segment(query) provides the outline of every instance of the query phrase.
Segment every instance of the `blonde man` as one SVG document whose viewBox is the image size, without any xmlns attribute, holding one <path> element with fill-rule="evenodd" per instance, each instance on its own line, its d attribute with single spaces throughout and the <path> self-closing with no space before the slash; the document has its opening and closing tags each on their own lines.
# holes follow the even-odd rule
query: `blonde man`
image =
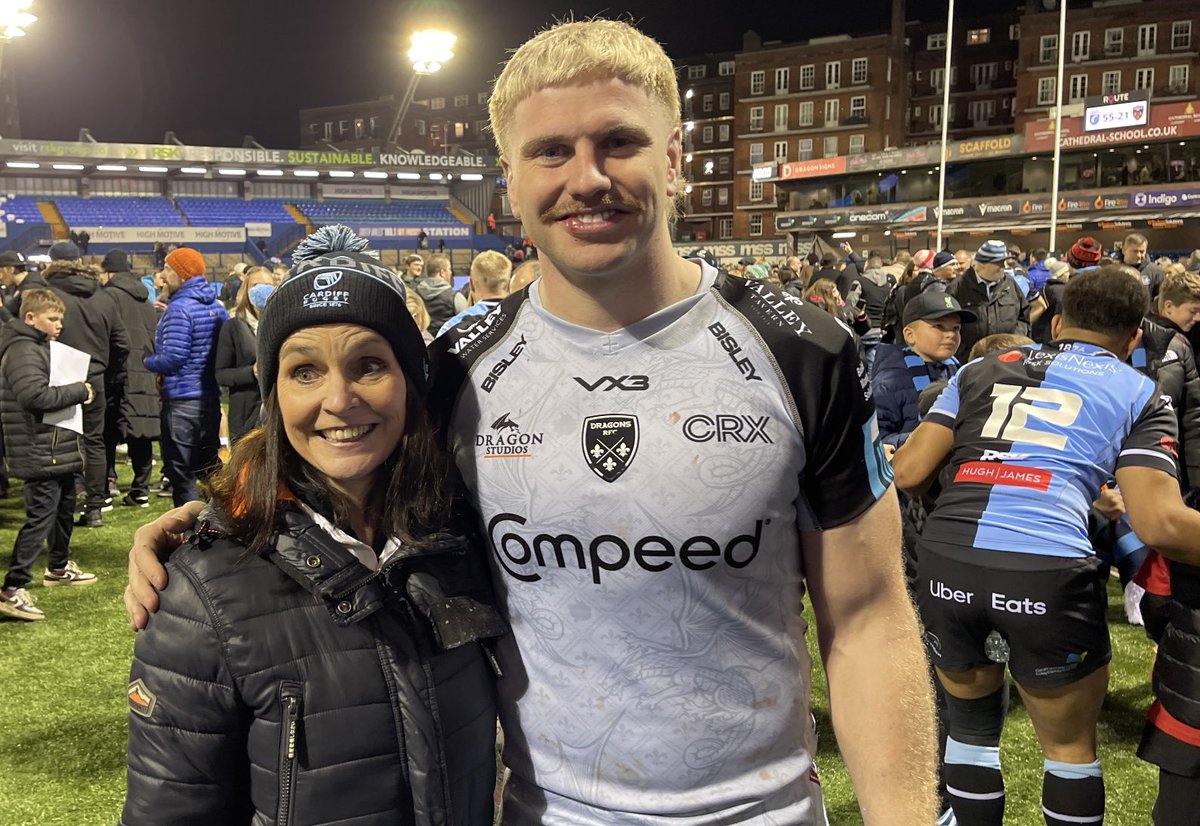
<svg viewBox="0 0 1200 826">
<path fill-rule="evenodd" d="M 674 68 L 659 45 L 625 23 L 595 20 L 555 25 L 520 47 L 497 79 L 489 105 L 513 212 L 538 250 L 542 277 L 475 324 L 448 332 L 431 346 L 436 376 L 429 400 L 479 512 L 512 634 L 499 647 L 499 702 L 506 738 L 505 823 L 779 823 L 823 826 L 827 822 L 816 771 L 802 597 L 810 595 L 838 739 L 867 825 L 932 823 L 935 817 L 933 706 L 918 626 L 900 574 L 898 509 L 853 339 L 837 321 L 761 282 L 722 276 L 706 262 L 676 256 L 668 228 L 681 187 L 681 111 Z M 128 604 L 136 625 L 157 602 L 147 580 L 166 581 L 153 551 L 195 508 L 139 532 Z"/>
<path fill-rule="evenodd" d="M 512 273 L 512 262 L 501 253 L 494 251 L 484 251 L 477 256 L 472 263 L 469 278 L 471 295 L 475 297 L 476 303 L 454 315 L 441 326 L 437 335 L 440 336 L 469 319 L 473 319 L 487 314 L 498 305 L 508 295 Z"/>
</svg>

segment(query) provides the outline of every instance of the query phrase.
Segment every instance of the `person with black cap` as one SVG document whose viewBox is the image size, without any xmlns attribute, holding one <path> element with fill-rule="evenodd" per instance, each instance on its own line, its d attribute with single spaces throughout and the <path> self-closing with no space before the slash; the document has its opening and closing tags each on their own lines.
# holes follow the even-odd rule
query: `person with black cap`
<svg viewBox="0 0 1200 826">
<path fill-rule="evenodd" d="M 127 252 L 116 247 L 105 255 L 101 264 L 103 274 L 100 279 L 107 293 L 114 299 L 120 317 L 129 337 L 130 351 L 123 382 L 109 386 L 105 430 L 106 467 L 110 483 L 115 480 L 116 445 L 126 443 L 133 474 L 131 485 L 123 500 L 124 506 L 147 507 L 149 503 L 149 488 L 153 457 L 153 442 L 159 438 L 161 406 L 155 376 L 143 365 L 143 359 L 154 351 L 154 338 L 158 316 L 145 285 L 131 272 Z"/>
<path fill-rule="evenodd" d="M 974 256 L 974 263 L 947 286 L 947 293 L 956 298 L 961 305 L 976 316 L 976 321 L 963 324 L 960 347 L 957 355 L 961 359 L 965 358 L 977 341 L 989 335 L 1007 333 L 1029 336 L 1029 303 L 1022 290 L 1006 268 L 1008 257 L 1007 245 L 997 240 L 989 240 L 982 245 Z"/>
<path fill-rule="evenodd" d="M 401 279 L 363 252 L 367 244 L 343 226 L 323 227 L 293 252 L 294 267 L 262 309 L 256 347 L 265 423 L 233 444 L 229 463 L 211 480 L 211 501 L 191 542 L 173 555 L 158 614 L 136 641 L 129 690 L 128 786 L 121 821 L 128 826 L 174 822 L 287 822 L 302 812 L 304 823 L 441 823 L 462 826 L 491 823 L 495 772 L 495 705 L 489 641 L 507 630 L 493 602 L 485 555 L 468 510 L 455 506 L 449 466 L 424 407 L 430 373 L 425 343 L 407 310 Z"/>
<path fill-rule="evenodd" d="M 46 289 L 47 285 L 39 273 L 28 271 L 26 258 L 21 253 L 14 251 L 0 252 L 0 284 L 5 287 L 3 301 L 0 305 L 0 323 L 18 316 L 22 290 L 38 288 Z"/>
<path fill-rule="evenodd" d="M 959 275 L 959 264 L 953 254 L 947 251 L 941 251 L 933 254 L 926 251 L 918 251 L 916 269 L 917 274 L 912 280 L 897 285 L 885 305 L 883 316 L 883 333 L 882 340 L 887 343 L 896 343 L 904 340 L 903 333 L 903 310 L 912 299 L 928 290 L 938 293 L 945 292 L 948 284 Z"/>
<path fill-rule="evenodd" d="M 88 380 L 96 396 L 95 402 L 85 407 L 83 413 L 84 482 L 86 495 L 79 524 L 85 527 L 100 527 L 103 523 L 101 513 L 112 508 L 108 488 L 104 434 L 107 407 L 106 388 L 123 386 L 130 347 L 129 338 L 113 293 L 101 289 L 98 269 L 83 263 L 80 249 L 72 242 L 58 242 L 51 246 L 49 253 L 51 260 L 43 274 L 47 284 L 63 301 L 66 307 L 60 341 L 89 354 Z"/>
</svg>

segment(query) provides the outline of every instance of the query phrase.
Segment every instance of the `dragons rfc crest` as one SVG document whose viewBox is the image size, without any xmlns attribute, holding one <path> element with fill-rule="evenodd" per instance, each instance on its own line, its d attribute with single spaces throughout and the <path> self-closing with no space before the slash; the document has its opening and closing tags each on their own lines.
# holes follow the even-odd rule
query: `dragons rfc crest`
<svg viewBox="0 0 1200 826">
<path fill-rule="evenodd" d="M 604 481 L 612 483 L 628 469 L 636 455 L 639 439 L 638 419 L 633 415 L 603 415 L 584 418 L 582 435 L 582 446 L 585 458 L 591 470 Z"/>
</svg>

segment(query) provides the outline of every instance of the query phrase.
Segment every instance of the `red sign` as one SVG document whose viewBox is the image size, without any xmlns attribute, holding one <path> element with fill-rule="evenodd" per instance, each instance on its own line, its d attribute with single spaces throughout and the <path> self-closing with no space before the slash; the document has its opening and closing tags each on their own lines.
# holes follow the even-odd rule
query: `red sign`
<svg viewBox="0 0 1200 826">
<path fill-rule="evenodd" d="M 1046 491 L 1052 479 L 1050 472 L 1036 468 L 990 462 L 966 462 L 959 467 L 954 478 L 955 482 L 966 482 L 1026 488 Z"/>
<path fill-rule="evenodd" d="M 838 156 L 833 158 L 815 159 L 784 163 L 780 165 L 778 179 L 784 180 L 842 174 L 846 172 L 846 156 Z"/>
<path fill-rule="evenodd" d="M 1061 145 L 1064 151 L 1119 144 L 1181 139 L 1200 136 L 1200 111 L 1197 107 L 1197 100 L 1179 103 L 1151 105 L 1149 124 L 1143 126 L 1088 132 L 1084 130 L 1083 117 L 1062 118 Z M 1026 124 L 1024 148 L 1026 152 L 1041 152 L 1052 151 L 1054 147 L 1055 131 L 1053 120 L 1039 119 Z"/>
</svg>

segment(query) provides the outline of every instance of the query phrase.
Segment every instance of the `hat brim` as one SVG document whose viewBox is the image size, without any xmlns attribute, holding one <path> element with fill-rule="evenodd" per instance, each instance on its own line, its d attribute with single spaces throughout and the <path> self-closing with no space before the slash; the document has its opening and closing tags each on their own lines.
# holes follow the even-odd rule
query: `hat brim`
<svg viewBox="0 0 1200 826">
<path fill-rule="evenodd" d="M 937 320 L 952 315 L 958 315 L 963 323 L 970 323 L 978 320 L 978 316 L 970 310 L 962 309 L 946 309 L 935 312 L 929 312 L 917 316 L 904 322 L 904 326 L 907 326 L 913 322 L 918 320 L 929 321 Z"/>
</svg>

